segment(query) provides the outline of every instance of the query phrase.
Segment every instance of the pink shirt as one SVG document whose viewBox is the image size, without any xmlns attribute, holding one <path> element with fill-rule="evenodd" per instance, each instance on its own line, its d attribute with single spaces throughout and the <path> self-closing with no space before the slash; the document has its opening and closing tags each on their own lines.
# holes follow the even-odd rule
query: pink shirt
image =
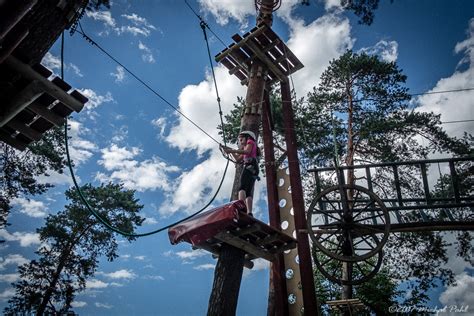
<svg viewBox="0 0 474 316">
<path fill-rule="evenodd" d="M 251 159 L 252 158 L 256 158 L 257 156 L 257 147 L 255 143 L 252 139 L 249 138 L 247 141 L 246 145 L 252 145 L 251 153 L 248 155 L 244 154 L 243 156 L 244 162 L 245 162 Z"/>
</svg>

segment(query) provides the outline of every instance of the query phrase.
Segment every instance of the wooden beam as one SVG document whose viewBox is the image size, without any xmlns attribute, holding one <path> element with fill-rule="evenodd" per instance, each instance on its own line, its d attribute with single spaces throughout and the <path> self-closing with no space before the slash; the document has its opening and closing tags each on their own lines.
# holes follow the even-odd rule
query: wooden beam
<svg viewBox="0 0 474 316">
<path fill-rule="evenodd" d="M 14 138 L 9 134 L 2 130 L 0 130 L 0 140 L 17 149 L 22 151 L 26 148 L 27 144 L 23 142 L 21 142 Z"/>
<path fill-rule="evenodd" d="M 230 233 L 225 231 L 218 234 L 214 237 L 228 244 L 244 251 L 258 257 L 265 259 L 269 261 L 272 261 L 276 258 L 271 254 L 240 238 L 234 236 Z"/>
<path fill-rule="evenodd" d="M 16 97 L 11 100 L 6 106 L 6 110 L 3 116 L 0 117 L 0 128 L 6 124 L 11 120 L 19 113 L 38 98 L 42 94 L 42 90 L 39 81 L 34 80 L 29 84 L 16 95 Z"/>
<path fill-rule="evenodd" d="M 255 36 L 262 33 L 266 28 L 266 26 L 262 26 L 257 29 L 251 34 L 246 37 L 245 37 L 239 41 L 239 42 L 232 46 L 232 48 L 226 49 L 217 55 L 215 57 L 216 62 L 219 62 L 228 55 L 235 49 L 238 49 L 245 45 L 247 42 Z"/>
<path fill-rule="evenodd" d="M 57 99 L 65 105 L 76 112 L 80 112 L 85 105 L 73 97 L 45 78 L 32 69 L 29 65 L 25 64 L 13 56 L 9 56 L 5 61 L 5 64 L 21 73 L 25 78 L 32 80 L 38 81 L 44 91 Z"/>
<path fill-rule="evenodd" d="M 4 38 L 9 32 L 28 12 L 37 2 L 37 0 L 24 0 L 22 1 L 0 1 L 0 7 L 1 11 L 0 18 L 0 40 Z"/>
<path fill-rule="evenodd" d="M 53 112 L 53 111 L 46 108 L 35 103 L 33 103 L 28 106 L 28 109 L 37 114 L 41 116 L 48 121 L 53 124 L 57 126 L 59 126 L 64 125 L 65 121 L 65 118 Z"/>
<path fill-rule="evenodd" d="M 34 141 L 39 141 L 42 137 L 42 133 L 41 133 L 26 125 L 14 119 L 9 121 L 6 125 L 19 132 L 28 138 Z"/>
<path fill-rule="evenodd" d="M 231 234 L 237 237 L 238 237 L 254 233 L 255 232 L 260 231 L 261 229 L 260 225 L 256 224 L 252 224 L 254 225 L 250 225 L 244 228 L 237 228 L 237 229 L 232 231 Z"/>
</svg>

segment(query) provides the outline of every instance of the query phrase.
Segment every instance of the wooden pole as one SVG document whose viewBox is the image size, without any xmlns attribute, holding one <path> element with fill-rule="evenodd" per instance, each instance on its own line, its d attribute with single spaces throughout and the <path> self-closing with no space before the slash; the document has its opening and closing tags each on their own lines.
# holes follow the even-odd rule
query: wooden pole
<svg viewBox="0 0 474 316">
<path fill-rule="evenodd" d="M 215 270 L 213 286 L 209 302 L 207 316 L 235 315 L 242 275 L 245 253 L 241 250 L 235 248 L 231 246 L 224 246 L 219 257 Z M 244 112 L 241 119 L 241 130 L 246 130 L 254 132 L 257 138 L 261 119 L 261 109 L 265 85 L 265 70 L 263 64 L 256 58 L 252 63 L 250 72 Z M 264 23 L 271 27 L 273 6 L 275 0 L 262 0 L 259 15 L 257 19 L 257 25 Z M 238 185 L 242 166 L 238 165 L 236 171 L 231 198 L 232 201 L 238 197 Z"/>
<path fill-rule="evenodd" d="M 278 201 L 277 176 L 276 171 L 275 156 L 273 142 L 269 93 L 265 90 L 264 101 L 262 111 L 262 119 L 263 137 L 265 161 L 265 171 L 267 187 L 267 194 L 269 218 L 270 226 L 280 229 L 280 210 Z M 284 258 L 282 252 L 273 263 L 271 263 L 269 295 L 267 312 L 267 316 L 288 315 L 288 302 L 286 298 L 287 289 L 285 280 L 283 276 L 285 275 L 284 268 Z"/>
<path fill-rule="evenodd" d="M 296 138 L 294 122 L 294 115 L 291 102 L 291 94 L 288 80 L 281 83 L 282 106 L 286 145 L 288 156 L 290 176 L 291 192 L 295 221 L 295 226 L 297 234 L 299 263 L 300 267 L 302 290 L 303 294 L 304 310 L 305 315 L 317 315 L 316 293 L 314 283 L 310 247 L 307 233 L 302 232 L 306 227 L 306 220 L 303 194 L 299 164 L 297 153 Z"/>
</svg>

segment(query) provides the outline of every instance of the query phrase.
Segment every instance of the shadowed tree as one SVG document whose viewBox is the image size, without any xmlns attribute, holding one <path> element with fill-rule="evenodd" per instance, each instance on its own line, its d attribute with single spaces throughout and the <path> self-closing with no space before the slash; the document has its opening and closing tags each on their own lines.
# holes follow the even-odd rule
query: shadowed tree
<svg viewBox="0 0 474 316">
<path fill-rule="evenodd" d="M 19 267 L 21 280 L 13 284 L 15 289 L 15 295 L 9 301 L 9 305 L 4 311 L 5 315 L 34 314 L 38 315 L 51 314 L 63 314 L 71 310 L 71 304 L 74 300 L 75 294 L 85 289 L 87 279 L 94 276 L 100 256 L 105 256 L 110 262 L 118 257 L 117 250 L 118 245 L 116 234 L 102 225 L 91 215 L 82 202 L 76 190 L 72 189 L 66 191 L 66 196 L 70 203 L 66 205 L 64 210 L 47 217 L 45 225 L 38 230 L 42 245 L 36 253 L 39 258 Z M 96 212 L 113 226 L 123 231 L 132 233 L 145 220 L 137 214 L 143 207 L 134 196 L 134 190 L 126 190 L 120 185 L 109 184 L 98 187 L 87 185 L 80 188 Z M 127 237 L 127 240 L 131 241 L 135 238 Z"/>
<path fill-rule="evenodd" d="M 63 142 L 63 132 L 61 128 L 56 128 L 45 133 L 42 139 L 29 145 L 25 151 L 21 152 L 4 143 L 0 143 L 0 228 L 5 226 L 11 205 L 12 200 L 21 195 L 35 195 L 43 193 L 53 185 L 47 183 L 38 181 L 38 176 L 48 176 L 50 172 L 55 172 L 62 173 L 65 166 L 65 148 Z"/>
</svg>

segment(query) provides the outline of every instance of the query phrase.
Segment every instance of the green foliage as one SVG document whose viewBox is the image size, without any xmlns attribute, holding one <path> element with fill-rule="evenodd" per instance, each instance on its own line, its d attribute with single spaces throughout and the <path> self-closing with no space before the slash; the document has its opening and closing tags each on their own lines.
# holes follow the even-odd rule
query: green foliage
<svg viewBox="0 0 474 316">
<path fill-rule="evenodd" d="M 387 314 L 390 306 L 394 305 L 396 301 L 402 294 L 397 288 L 398 284 L 390 276 L 388 269 L 382 268 L 375 277 L 360 285 L 354 286 L 354 296 L 360 299 L 362 303 L 366 306 L 368 310 L 364 312 L 360 311 L 356 315 L 369 315 L 374 312 L 377 316 Z M 341 286 L 326 279 L 314 266 L 314 276 L 316 293 L 318 302 L 323 315 L 339 315 L 331 310 L 326 302 L 341 299 Z M 313 247 L 312 254 L 313 258 L 317 258 L 320 262 L 324 260 L 325 256 L 318 252 Z M 331 271 L 338 268 L 335 261 L 331 261 L 326 270 Z"/>
<path fill-rule="evenodd" d="M 13 199 L 22 195 L 35 195 L 44 193 L 49 188 L 53 186 L 51 184 L 39 182 L 37 178 L 40 176 L 47 176 L 50 171 L 62 173 L 66 164 L 65 157 L 65 149 L 63 141 L 63 133 L 62 128 L 56 128 L 46 132 L 40 141 L 33 143 L 27 147 L 25 151 L 21 152 L 12 148 L 4 143 L 0 143 L 0 228 L 4 226 L 7 222 L 7 217 L 11 207 L 10 203 Z"/>
<path fill-rule="evenodd" d="M 107 229 L 90 214 L 80 199 L 76 190 L 70 188 L 66 193 L 66 197 L 70 201 L 63 211 L 47 216 L 45 225 L 37 230 L 43 244 L 37 252 L 38 259 L 23 265 L 18 269 L 22 280 L 14 284 L 16 293 L 13 298 L 9 300 L 9 305 L 4 311 L 6 315 L 14 315 L 22 313 L 30 314 L 34 313 L 41 314 L 45 313 L 60 314 L 70 311 L 72 302 L 76 293 L 85 289 L 86 280 L 94 275 L 98 265 L 98 259 L 104 255 L 110 262 L 118 257 L 117 250 L 118 245 L 115 233 Z M 143 208 L 134 197 L 134 190 L 124 190 L 121 185 L 111 184 L 94 187 L 89 184 L 81 188 L 82 192 L 87 196 L 90 204 L 98 213 L 116 227 L 123 230 L 131 232 L 145 220 L 137 214 Z M 130 242 L 134 238 L 126 237 Z"/>
</svg>

